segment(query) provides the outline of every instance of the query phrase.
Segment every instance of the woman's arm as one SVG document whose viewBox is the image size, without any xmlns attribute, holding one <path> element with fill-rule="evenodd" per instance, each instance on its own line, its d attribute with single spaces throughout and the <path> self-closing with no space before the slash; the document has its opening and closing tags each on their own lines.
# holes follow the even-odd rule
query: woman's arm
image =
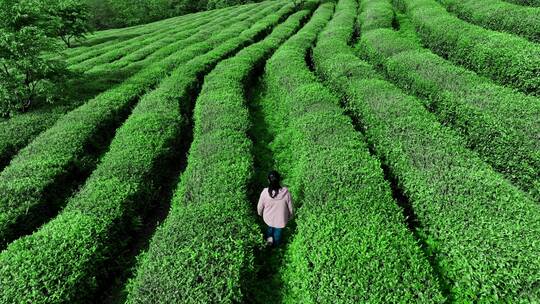
<svg viewBox="0 0 540 304">
<path fill-rule="evenodd" d="M 294 214 L 293 204 L 292 199 L 292 197 L 290 193 L 288 193 L 288 197 L 287 204 L 289 211 L 291 219 L 292 218 Z"/>
<path fill-rule="evenodd" d="M 257 206 L 257 212 L 259 216 L 262 216 L 263 214 L 264 206 L 263 193 L 261 192 Z"/>
</svg>

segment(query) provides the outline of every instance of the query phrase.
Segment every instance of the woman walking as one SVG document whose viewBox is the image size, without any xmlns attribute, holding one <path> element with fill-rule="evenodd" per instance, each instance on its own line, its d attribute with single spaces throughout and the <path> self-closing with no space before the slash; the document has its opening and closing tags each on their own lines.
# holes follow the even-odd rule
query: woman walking
<svg viewBox="0 0 540 304">
<path fill-rule="evenodd" d="M 265 236 L 268 245 L 278 246 L 281 242 L 282 232 L 287 223 L 293 216 L 293 206 L 291 196 L 287 188 L 281 186 L 279 173 L 275 171 L 271 171 L 268 176 L 269 187 L 263 189 L 258 202 L 257 209 L 259 216 L 262 216 L 264 221 L 268 227 Z"/>
</svg>

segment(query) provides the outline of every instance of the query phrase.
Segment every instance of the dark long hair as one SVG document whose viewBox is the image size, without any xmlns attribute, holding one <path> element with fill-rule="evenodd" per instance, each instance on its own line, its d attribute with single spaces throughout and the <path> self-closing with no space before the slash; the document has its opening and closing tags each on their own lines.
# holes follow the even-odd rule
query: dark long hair
<svg viewBox="0 0 540 304">
<path fill-rule="evenodd" d="M 281 186 L 280 182 L 281 178 L 278 172 L 274 171 L 270 171 L 268 175 L 268 179 L 269 183 L 268 192 L 271 197 L 274 198 L 276 197 L 278 193 L 281 188 Z"/>
</svg>

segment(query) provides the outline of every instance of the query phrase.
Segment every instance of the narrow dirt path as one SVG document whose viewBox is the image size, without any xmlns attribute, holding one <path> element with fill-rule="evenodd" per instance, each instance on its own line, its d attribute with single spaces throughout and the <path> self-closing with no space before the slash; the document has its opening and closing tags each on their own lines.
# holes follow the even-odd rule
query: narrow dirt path
<svg viewBox="0 0 540 304">
<path fill-rule="evenodd" d="M 257 80 L 247 93 L 248 106 L 250 111 L 252 124 L 249 135 L 253 142 L 253 151 L 255 172 L 250 191 L 250 200 L 253 204 L 254 213 L 256 213 L 256 205 L 258 201 L 260 193 L 267 185 L 267 175 L 269 171 L 275 169 L 276 165 L 274 157 L 274 152 L 271 146 L 274 136 L 270 129 L 270 125 L 267 119 L 262 105 L 268 97 L 262 78 L 260 74 Z M 266 247 L 255 252 L 255 263 L 257 271 L 256 275 L 257 279 L 249 289 L 245 299 L 247 303 L 261 303 L 269 304 L 282 302 L 281 292 L 283 284 L 280 277 L 280 270 L 284 263 L 284 256 L 285 250 L 295 230 L 295 224 L 292 220 L 285 229 L 283 235 L 282 244 L 277 248 Z M 267 226 L 263 220 L 259 217 L 261 236 L 262 238 Z"/>
</svg>

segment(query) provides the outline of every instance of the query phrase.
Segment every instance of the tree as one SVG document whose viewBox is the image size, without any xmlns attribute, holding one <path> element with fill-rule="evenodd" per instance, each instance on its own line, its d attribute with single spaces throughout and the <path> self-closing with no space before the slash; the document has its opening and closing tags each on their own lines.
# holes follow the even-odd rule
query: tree
<svg viewBox="0 0 540 304">
<path fill-rule="evenodd" d="M 176 16 L 186 14 L 193 13 L 205 10 L 207 9 L 207 4 L 208 0 L 195 1 L 185 0 L 172 0 L 171 2 L 174 9 L 173 13 L 175 17 Z"/>
<path fill-rule="evenodd" d="M 207 9 L 217 9 L 226 7 L 231 6 L 237 4 L 244 4 L 242 3 L 246 1 L 232 0 L 208 0 Z"/>
<path fill-rule="evenodd" d="M 98 30 L 119 27 L 122 25 L 116 20 L 117 13 L 110 4 L 109 1 L 103 0 L 85 0 L 85 3 L 89 9 L 90 21 L 89 21 L 92 28 Z"/>
<path fill-rule="evenodd" d="M 68 47 L 71 47 L 72 39 L 77 39 L 84 38 L 86 34 L 92 31 L 92 28 L 90 22 L 91 17 L 88 5 L 78 0 L 58 0 L 56 4 L 49 5 L 46 7 L 47 13 L 50 17 L 45 20 L 46 27 L 48 27 L 51 32 L 51 36 L 59 37 Z"/>
<path fill-rule="evenodd" d="M 43 9 L 39 0 L 0 0 L 0 116 L 9 116 L 18 111 L 26 111 L 38 97 L 49 101 L 53 93 L 54 81 L 61 76 L 66 69 L 65 63 L 58 59 L 53 59 L 53 56 L 44 56 L 44 54 L 53 54 L 59 51 L 60 47 L 56 38 L 51 36 L 47 28 L 43 26 L 43 21 L 47 19 L 46 13 Z"/>
</svg>

